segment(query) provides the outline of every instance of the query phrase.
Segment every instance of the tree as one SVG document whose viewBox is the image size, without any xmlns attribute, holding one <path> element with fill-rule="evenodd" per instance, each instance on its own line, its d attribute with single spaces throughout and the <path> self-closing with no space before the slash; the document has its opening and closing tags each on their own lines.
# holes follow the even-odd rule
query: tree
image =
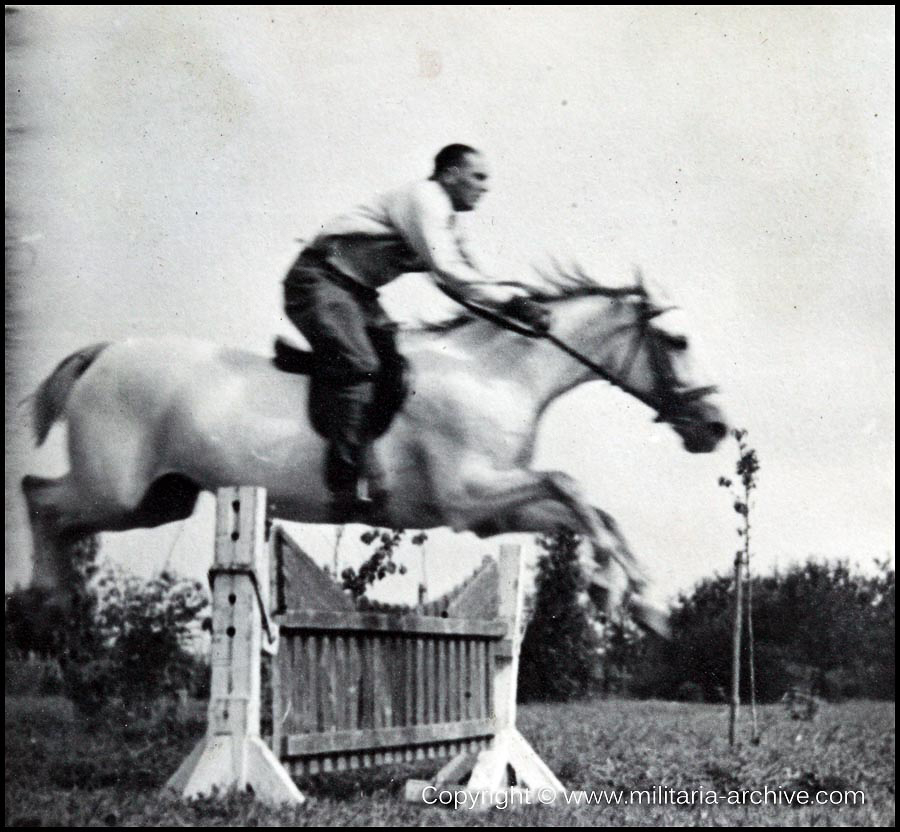
<svg viewBox="0 0 900 832">
<path fill-rule="evenodd" d="M 775 701 L 794 686 L 833 699 L 855 696 L 890 698 L 894 696 L 895 600 L 894 572 L 887 563 L 879 564 L 876 575 L 863 574 L 841 561 L 833 563 L 811 560 L 784 571 L 752 578 L 757 692 L 761 701 Z M 661 696 L 673 696 L 686 681 L 698 685 L 707 701 L 721 700 L 730 679 L 732 579 L 726 575 L 702 580 L 693 591 L 680 597 L 672 614 L 673 644 L 661 659 L 668 667 L 657 688 L 645 692 Z M 741 673 L 741 695 L 749 694 L 749 674 Z M 746 667 L 750 657 L 745 643 L 740 655 L 742 667 Z"/>
<path fill-rule="evenodd" d="M 564 701 L 584 696 L 596 688 L 599 672 L 599 643 L 581 598 L 584 594 L 583 578 L 578 565 L 578 548 L 582 538 L 567 529 L 541 537 L 537 541 L 545 551 L 538 561 L 532 617 L 525 631 L 520 654 L 519 693 L 523 700 L 545 700 Z"/>
</svg>

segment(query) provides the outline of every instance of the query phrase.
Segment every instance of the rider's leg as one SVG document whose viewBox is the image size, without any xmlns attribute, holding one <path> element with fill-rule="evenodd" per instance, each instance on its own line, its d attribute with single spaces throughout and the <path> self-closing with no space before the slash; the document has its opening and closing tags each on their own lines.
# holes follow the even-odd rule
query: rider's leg
<svg viewBox="0 0 900 832">
<path fill-rule="evenodd" d="M 380 369 L 379 358 L 368 334 L 372 324 L 369 300 L 341 284 L 324 268 L 297 263 L 285 283 L 285 309 L 288 317 L 306 337 L 318 359 L 317 370 L 333 392 L 329 441 L 325 477 L 336 503 L 351 504 L 356 500 L 357 484 L 363 462 L 367 437 L 366 423 L 374 392 L 374 381 Z"/>
</svg>

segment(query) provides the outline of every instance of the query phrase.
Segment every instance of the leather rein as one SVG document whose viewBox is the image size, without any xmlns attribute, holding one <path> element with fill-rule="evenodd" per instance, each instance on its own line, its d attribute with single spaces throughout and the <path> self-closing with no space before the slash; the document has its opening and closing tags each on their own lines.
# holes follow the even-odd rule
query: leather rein
<svg viewBox="0 0 900 832">
<path fill-rule="evenodd" d="M 627 383 L 634 362 L 647 335 L 648 329 L 647 322 L 657 314 L 648 310 L 640 310 L 638 322 L 623 325 L 618 331 L 634 328 L 638 331 L 622 369 L 621 380 L 615 377 L 605 368 L 589 358 L 550 331 L 542 332 L 493 310 L 454 296 L 455 301 L 474 314 L 491 322 L 500 327 L 530 338 L 546 340 L 590 370 L 603 380 L 644 402 L 658 412 L 656 421 L 672 423 L 688 423 L 690 419 L 678 415 L 664 405 L 667 399 L 674 399 L 678 409 L 717 390 L 715 386 L 696 387 L 682 392 L 657 396 L 658 403 L 649 401 L 648 397 L 632 389 Z"/>
</svg>

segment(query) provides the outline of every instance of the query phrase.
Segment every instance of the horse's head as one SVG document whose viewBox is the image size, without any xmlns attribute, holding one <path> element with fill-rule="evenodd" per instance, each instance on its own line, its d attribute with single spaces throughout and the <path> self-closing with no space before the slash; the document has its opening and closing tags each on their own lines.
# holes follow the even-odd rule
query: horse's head
<svg viewBox="0 0 900 832">
<path fill-rule="evenodd" d="M 579 271 L 580 287 L 567 296 L 577 300 L 581 311 L 573 315 L 574 326 L 568 330 L 573 339 L 566 342 L 564 314 L 554 315 L 553 341 L 557 323 L 562 324 L 558 345 L 575 349 L 569 351 L 610 381 L 656 410 L 658 421 L 670 424 L 682 439 L 685 449 L 694 454 L 713 451 L 728 432 L 727 420 L 714 400 L 717 388 L 699 374 L 697 361 L 679 309 L 663 301 L 659 291 L 647 288 L 641 279 L 633 288 L 611 289 L 592 284 Z M 598 339 L 598 327 L 602 334 Z"/>
<path fill-rule="evenodd" d="M 670 424 L 682 439 L 685 449 L 692 453 L 704 453 L 713 451 L 727 434 L 728 426 L 724 414 L 714 400 L 718 388 L 697 372 L 699 367 L 691 341 L 683 325 L 683 318 L 678 308 L 656 302 L 651 293 L 635 298 L 635 337 L 640 339 L 639 349 L 643 352 L 643 379 L 636 378 L 634 372 L 627 383 L 639 386 L 638 390 L 646 396 L 645 401 L 657 411 L 657 421 Z"/>
</svg>

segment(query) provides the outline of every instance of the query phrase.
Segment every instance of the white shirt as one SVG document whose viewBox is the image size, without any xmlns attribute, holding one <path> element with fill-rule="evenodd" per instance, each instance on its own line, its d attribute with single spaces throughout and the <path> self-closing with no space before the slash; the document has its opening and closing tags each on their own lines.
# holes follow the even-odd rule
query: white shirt
<svg viewBox="0 0 900 832">
<path fill-rule="evenodd" d="M 344 274 L 368 287 L 377 288 L 407 272 L 429 272 L 440 288 L 469 300 L 496 303 L 506 301 L 511 295 L 509 288 L 495 285 L 477 269 L 459 229 L 450 198 L 442 186 L 434 180 L 417 182 L 382 194 L 327 223 L 313 242 L 312 247 L 324 251 L 330 264 Z"/>
</svg>

